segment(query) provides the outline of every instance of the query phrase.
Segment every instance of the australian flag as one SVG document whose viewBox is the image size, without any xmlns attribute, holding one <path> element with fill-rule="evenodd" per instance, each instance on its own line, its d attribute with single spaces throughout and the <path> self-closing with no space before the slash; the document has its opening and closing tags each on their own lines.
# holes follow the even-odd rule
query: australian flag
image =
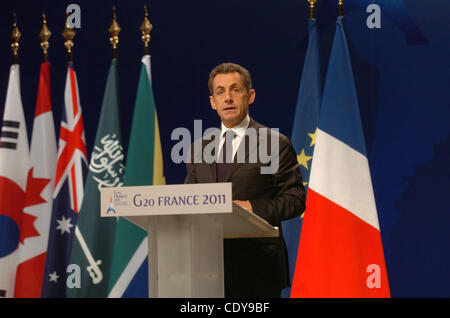
<svg viewBox="0 0 450 318">
<path fill-rule="evenodd" d="M 52 213 L 49 236 L 48 248 L 43 281 L 42 297 L 66 297 L 67 276 L 75 269 L 68 268 L 70 257 L 73 237 L 76 229 L 78 214 L 80 209 L 84 191 L 84 182 L 87 169 L 87 155 L 82 114 L 75 71 L 73 65 L 69 62 L 64 97 L 65 108 L 62 114 L 58 147 L 58 154 L 54 188 Z M 72 283 L 76 284 L 76 280 Z"/>
</svg>

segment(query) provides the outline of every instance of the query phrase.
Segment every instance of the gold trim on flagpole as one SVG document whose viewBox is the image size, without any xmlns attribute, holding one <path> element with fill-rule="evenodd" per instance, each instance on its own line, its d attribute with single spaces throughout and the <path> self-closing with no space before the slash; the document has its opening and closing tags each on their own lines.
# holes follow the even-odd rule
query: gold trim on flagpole
<svg viewBox="0 0 450 318">
<path fill-rule="evenodd" d="M 308 0 L 308 1 L 310 5 L 309 7 L 310 11 L 310 16 L 309 14 L 310 19 L 315 19 L 315 10 L 316 12 L 315 3 L 318 1 L 316 0 Z"/>
<path fill-rule="evenodd" d="M 17 26 L 17 22 L 16 15 L 17 14 L 13 13 L 13 28 L 11 34 L 12 44 L 11 42 L 11 47 L 13 54 L 13 64 L 18 64 L 19 62 L 18 56 L 19 42 L 21 35 Z"/>
<path fill-rule="evenodd" d="M 65 27 L 62 33 L 62 35 L 66 40 L 64 43 L 64 44 L 67 49 L 68 62 L 72 62 L 72 48 L 74 45 L 73 41 L 72 41 L 76 33 L 70 26 L 68 23 L 68 12 L 66 12 L 66 20 Z"/>
<path fill-rule="evenodd" d="M 44 62 L 48 62 L 48 53 L 49 43 L 48 41 L 51 36 L 51 32 L 48 28 L 47 26 L 47 22 L 45 13 L 43 13 L 42 16 L 42 24 L 43 22 L 42 28 L 39 34 L 39 38 L 40 36 L 42 43 L 41 41 L 40 45 L 43 51 L 43 60 Z"/>
<path fill-rule="evenodd" d="M 148 48 L 150 40 L 150 32 L 153 28 L 153 26 L 150 22 L 148 18 L 148 14 L 147 7 L 145 4 L 144 8 L 145 12 L 144 20 L 141 25 L 139 29 L 141 30 L 142 36 L 141 38 L 144 43 L 144 55 L 148 55 L 149 54 L 149 50 Z"/>
<path fill-rule="evenodd" d="M 338 0 L 338 15 L 339 17 L 343 17 L 344 15 L 344 9 L 343 0 Z"/>
<path fill-rule="evenodd" d="M 117 19 L 115 6 L 113 6 L 112 9 L 113 14 L 112 15 L 112 22 L 109 28 L 108 27 L 108 32 L 112 35 L 109 39 L 111 44 L 112 44 L 112 52 L 113 58 L 117 58 L 117 46 L 119 42 L 119 38 L 118 36 L 121 30 L 121 28 L 116 19 Z"/>
</svg>

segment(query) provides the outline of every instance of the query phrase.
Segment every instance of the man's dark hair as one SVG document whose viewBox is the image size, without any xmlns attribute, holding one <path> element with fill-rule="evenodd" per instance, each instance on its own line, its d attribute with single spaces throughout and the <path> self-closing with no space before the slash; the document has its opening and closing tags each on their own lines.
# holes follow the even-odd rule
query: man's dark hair
<svg viewBox="0 0 450 318">
<path fill-rule="evenodd" d="M 236 72 L 240 74 L 243 80 L 244 85 L 248 93 L 252 87 L 251 77 L 249 71 L 243 67 L 237 64 L 233 63 L 222 63 L 214 68 L 210 73 L 209 75 L 208 86 L 211 96 L 213 95 L 213 81 L 216 75 L 219 74 L 223 74 Z"/>
</svg>

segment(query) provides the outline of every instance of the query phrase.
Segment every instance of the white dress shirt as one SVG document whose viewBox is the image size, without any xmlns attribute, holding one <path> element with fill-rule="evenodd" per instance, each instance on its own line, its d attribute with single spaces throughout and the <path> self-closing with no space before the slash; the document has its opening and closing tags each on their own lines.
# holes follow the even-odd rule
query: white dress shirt
<svg viewBox="0 0 450 318">
<path fill-rule="evenodd" d="M 233 159 L 235 155 L 245 133 L 249 125 L 250 119 L 249 115 L 247 113 L 247 115 L 239 124 L 234 127 L 230 128 L 225 127 L 223 123 L 221 125 L 221 137 L 219 146 L 219 150 L 216 159 L 217 159 L 224 143 L 225 141 L 225 135 L 226 131 L 231 130 L 236 134 L 235 138 L 234 138 L 232 143 L 233 147 Z"/>
</svg>

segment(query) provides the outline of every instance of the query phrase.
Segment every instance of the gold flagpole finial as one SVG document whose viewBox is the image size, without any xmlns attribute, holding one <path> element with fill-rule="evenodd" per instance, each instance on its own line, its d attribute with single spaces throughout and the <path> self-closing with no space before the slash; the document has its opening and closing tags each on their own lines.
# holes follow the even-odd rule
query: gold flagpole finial
<svg viewBox="0 0 450 318">
<path fill-rule="evenodd" d="M 113 58 L 117 58 L 117 46 L 119 42 L 119 38 L 118 36 L 121 30 L 121 28 L 116 19 L 116 13 L 115 6 L 113 6 L 112 9 L 113 11 L 112 22 L 108 30 L 108 31 L 111 35 L 110 39 L 109 40 L 113 47 Z"/>
<path fill-rule="evenodd" d="M 40 36 L 42 43 L 41 41 L 40 45 L 43 51 L 43 58 L 44 62 L 48 62 L 48 53 L 49 43 L 48 41 L 51 36 L 51 32 L 48 28 L 47 25 L 46 16 L 43 12 L 42 17 L 43 23 L 42 28 L 39 34 L 39 38 Z"/>
<path fill-rule="evenodd" d="M 338 15 L 339 17 L 343 17 L 344 15 L 344 9 L 343 0 L 338 0 Z"/>
<path fill-rule="evenodd" d="M 62 35 L 66 40 L 64 43 L 64 44 L 67 49 L 68 57 L 68 61 L 71 62 L 72 60 L 72 48 L 74 45 L 73 41 L 72 41 L 76 33 L 70 26 L 68 22 L 68 12 L 66 12 L 66 20 L 65 27 L 62 33 Z"/>
<path fill-rule="evenodd" d="M 317 0 L 308 0 L 309 4 L 310 4 L 309 9 L 310 7 L 310 19 L 315 19 L 315 2 L 316 4 Z"/>
<path fill-rule="evenodd" d="M 148 14 L 147 7 L 146 4 L 144 7 L 145 11 L 145 15 L 144 20 L 141 25 L 140 27 L 141 33 L 142 31 L 142 36 L 141 38 L 144 43 L 144 53 L 145 55 L 149 54 L 148 47 L 148 45 L 150 41 L 150 31 L 152 30 L 153 26 L 150 22 L 148 18 Z"/>
<path fill-rule="evenodd" d="M 16 15 L 17 14 L 13 13 L 13 27 L 11 35 L 12 43 L 11 42 L 11 47 L 13 54 L 13 64 L 18 64 L 18 56 L 19 42 L 21 35 L 17 26 L 17 22 Z"/>
</svg>

